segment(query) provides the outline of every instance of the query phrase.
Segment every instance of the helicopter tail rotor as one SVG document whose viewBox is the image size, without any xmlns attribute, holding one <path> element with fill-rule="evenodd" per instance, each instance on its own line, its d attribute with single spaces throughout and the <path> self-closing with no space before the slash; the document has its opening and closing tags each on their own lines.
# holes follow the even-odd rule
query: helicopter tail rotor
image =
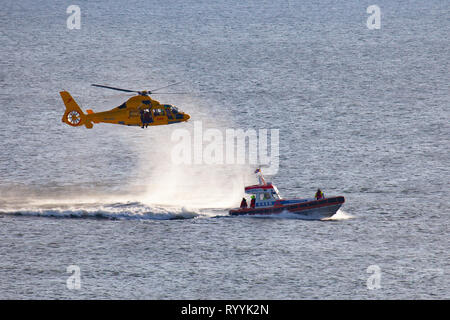
<svg viewBox="0 0 450 320">
<path fill-rule="evenodd" d="M 62 122 L 74 127 L 84 125 L 88 128 L 92 128 L 93 124 L 87 120 L 86 116 L 83 112 L 79 106 L 72 97 L 69 92 L 65 91 L 61 91 L 60 94 L 63 101 L 66 107 L 65 113 L 62 118 Z"/>
</svg>

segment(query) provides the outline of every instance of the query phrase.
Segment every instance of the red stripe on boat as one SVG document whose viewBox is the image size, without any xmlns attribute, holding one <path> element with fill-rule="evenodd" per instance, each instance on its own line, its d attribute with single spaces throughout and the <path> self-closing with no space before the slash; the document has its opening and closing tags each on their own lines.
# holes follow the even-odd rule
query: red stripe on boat
<svg viewBox="0 0 450 320">
<path fill-rule="evenodd" d="M 269 184 L 270 185 L 254 185 L 245 187 L 245 191 L 256 189 L 273 189 L 273 185 Z"/>
</svg>

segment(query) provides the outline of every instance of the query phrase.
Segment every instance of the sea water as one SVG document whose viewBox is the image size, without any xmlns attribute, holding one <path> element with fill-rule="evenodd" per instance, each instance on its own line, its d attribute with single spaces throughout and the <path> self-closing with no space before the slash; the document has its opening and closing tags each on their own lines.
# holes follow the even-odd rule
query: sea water
<svg viewBox="0 0 450 320">
<path fill-rule="evenodd" d="M 450 298 L 449 271 L 449 104 L 449 5 L 447 1 L 266 1 L 126 1 L 78 1 L 79 28 L 71 28 L 71 3 L 56 1 L 3 1 L 0 13 L 0 238 L 0 299 L 446 299 Z M 332 219 L 325 221 L 308 221 L 289 214 L 269 217 L 228 217 L 228 210 L 239 205 L 245 185 L 257 183 L 253 173 L 257 165 L 232 163 L 215 164 L 197 163 L 175 165 L 172 160 L 173 134 L 176 129 L 192 132 L 196 121 L 210 129 L 279 130 L 279 163 L 275 174 L 265 178 L 277 185 L 283 198 L 312 197 L 319 187 L 328 195 L 343 195 L 347 201 Z M 135 90 L 148 90 L 181 81 L 180 85 L 167 88 L 167 92 L 188 92 L 182 95 L 151 95 L 162 103 L 175 105 L 192 117 L 186 124 L 144 128 L 95 123 L 93 129 L 72 128 L 60 121 L 65 109 L 58 91 L 68 90 L 84 110 L 105 111 L 124 103 L 129 95 L 89 86 L 94 83 Z M 376 3 L 381 12 L 380 29 L 369 29 L 367 7 Z"/>
</svg>

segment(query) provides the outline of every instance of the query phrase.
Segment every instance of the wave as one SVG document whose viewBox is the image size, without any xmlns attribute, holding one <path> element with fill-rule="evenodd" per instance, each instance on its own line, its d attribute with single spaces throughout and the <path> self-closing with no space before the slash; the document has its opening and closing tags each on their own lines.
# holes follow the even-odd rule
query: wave
<svg viewBox="0 0 450 320">
<path fill-rule="evenodd" d="M 345 220 L 355 218 L 355 217 L 347 212 L 341 209 L 339 209 L 332 217 L 323 219 L 324 220 Z"/>
<path fill-rule="evenodd" d="M 68 204 L 64 205 L 60 204 L 53 206 L 48 204 L 40 206 L 24 206 L 20 208 L 0 209 L 0 215 L 13 215 L 58 218 L 85 218 L 98 219 L 121 220 L 164 220 L 191 219 L 204 216 L 206 217 L 214 213 L 191 208 L 181 207 L 153 206 L 144 204 L 137 202 L 123 203 L 98 204 L 77 204 L 79 205 Z"/>
</svg>

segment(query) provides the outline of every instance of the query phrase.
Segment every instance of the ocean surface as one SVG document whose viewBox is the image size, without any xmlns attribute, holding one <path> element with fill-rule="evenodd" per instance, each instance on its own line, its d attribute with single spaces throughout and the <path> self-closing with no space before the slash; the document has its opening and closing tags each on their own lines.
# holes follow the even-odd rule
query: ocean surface
<svg viewBox="0 0 450 320">
<path fill-rule="evenodd" d="M 449 57 L 450 5 L 448 1 L 293 1 L 204 1 L 20 1 L 3 0 L 0 15 L 0 299 L 450 299 L 449 189 L 450 173 L 450 70 Z M 245 185 L 256 183 L 255 164 L 173 164 L 173 133 L 180 129 L 194 134 L 194 125 L 201 124 L 203 129 L 279 130 L 279 164 L 275 173 L 265 178 L 277 185 L 283 197 L 312 197 L 319 187 L 328 195 L 343 195 L 347 201 L 330 221 L 312 221 L 285 214 L 266 217 L 228 217 L 228 210 L 239 205 Z M 135 90 L 149 90 L 182 81 L 166 91 L 187 93 L 151 96 L 162 103 L 173 104 L 191 116 L 188 123 L 144 128 L 95 123 L 93 129 L 70 127 L 60 121 L 65 109 L 58 91 L 68 90 L 84 110 L 104 111 L 120 105 L 130 97 L 123 93 L 89 86 L 94 83 Z M 66 9 L 72 4 L 80 6 L 80 29 L 68 29 Z M 381 10 L 381 29 L 369 30 L 367 7 L 376 4 Z"/>
</svg>

